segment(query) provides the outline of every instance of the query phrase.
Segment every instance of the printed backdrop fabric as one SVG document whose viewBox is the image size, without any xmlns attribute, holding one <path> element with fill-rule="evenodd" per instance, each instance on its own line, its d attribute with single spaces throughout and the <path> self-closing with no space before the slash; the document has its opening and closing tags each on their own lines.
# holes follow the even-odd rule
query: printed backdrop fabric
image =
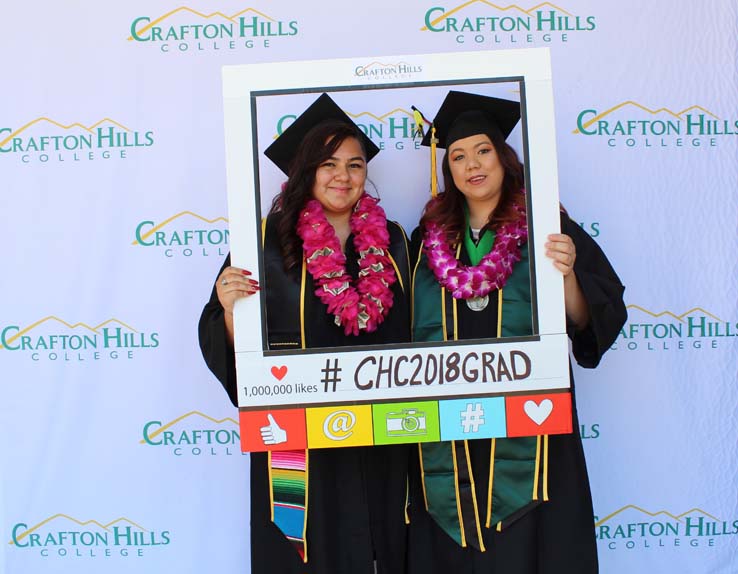
<svg viewBox="0 0 738 574">
<path fill-rule="evenodd" d="M 220 67 L 225 64 L 549 46 L 553 64 L 561 196 L 566 209 L 604 248 L 627 287 L 628 323 L 596 372 L 576 371 L 579 410 L 592 484 L 602 573 L 733 573 L 738 536 L 736 433 L 738 300 L 738 168 L 736 164 L 738 70 L 738 5 L 732 0 L 700 2 L 570 0 L 559 2 L 434 1 L 311 4 L 292 1 L 134 2 L 11 3 L 5 6 L 0 24 L 3 88 L 0 94 L 0 227 L 4 248 L 0 316 L 0 434 L 0 571 L 10 573 L 157 573 L 163 571 L 240 573 L 248 571 L 248 456 L 239 454 L 237 413 L 201 360 L 195 332 L 198 315 L 228 247 Z M 412 229 L 427 188 L 424 157 L 404 127 L 410 103 L 378 98 L 365 109 L 351 110 L 386 150 L 371 174 L 390 215 Z"/>
</svg>

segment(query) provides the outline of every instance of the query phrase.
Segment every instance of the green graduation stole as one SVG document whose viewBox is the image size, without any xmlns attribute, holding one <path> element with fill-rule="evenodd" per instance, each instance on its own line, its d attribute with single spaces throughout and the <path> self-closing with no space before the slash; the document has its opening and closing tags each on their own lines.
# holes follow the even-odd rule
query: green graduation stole
<svg viewBox="0 0 738 574">
<path fill-rule="evenodd" d="M 474 482 L 468 440 L 419 444 L 423 490 L 426 509 L 440 527 L 460 545 L 485 551 L 481 528 L 495 526 L 499 530 L 513 522 L 542 500 L 548 500 L 548 436 L 480 440 L 489 440 L 489 481 L 484 486 Z M 413 278 L 413 332 L 415 341 L 445 341 L 458 339 L 456 303 L 436 281 L 421 247 Z M 504 288 L 498 291 L 497 337 L 528 335 L 532 331 L 530 313 L 530 282 L 528 260 L 528 243 L 521 247 L 521 260 L 515 267 Z M 475 245 L 466 226 L 464 246 L 474 266 L 493 248 L 495 232 L 488 229 Z M 477 494 L 479 488 L 487 488 L 487 509 L 478 509 Z M 456 255 L 460 256 L 461 244 Z"/>
</svg>

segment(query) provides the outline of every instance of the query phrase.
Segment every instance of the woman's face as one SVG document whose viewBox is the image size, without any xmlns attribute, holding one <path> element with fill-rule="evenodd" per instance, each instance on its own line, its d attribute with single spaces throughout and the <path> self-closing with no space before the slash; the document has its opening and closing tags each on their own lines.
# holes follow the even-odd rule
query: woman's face
<svg viewBox="0 0 738 574">
<path fill-rule="evenodd" d="M 363 150 L 356 138 L 346 138 L 331 157 L 317 167 L 312 195 L 321 205 L 326 214 L 341 215 L 351 211 L 363 192 L 367 173 L 367 168 Z"/>
<path fill-rule="evenodd" d="M 448 148 L 448 162 L 451 174 L 455 185 L 467 199 L 467 201 L 488 204 L 494 208 L 500 200 L 504 171 L 490 138 L 484 134 L 478 134 L 454 141 Z"/>
</svg>

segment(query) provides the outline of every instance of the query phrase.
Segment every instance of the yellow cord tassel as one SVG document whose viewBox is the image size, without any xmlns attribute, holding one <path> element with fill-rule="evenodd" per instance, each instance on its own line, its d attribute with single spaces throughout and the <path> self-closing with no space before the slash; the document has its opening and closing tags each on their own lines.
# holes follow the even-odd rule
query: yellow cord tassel
<svg viewBox="0 0 738 574">
<path fill-rule="evenodd" d="M 436 137 L 436 130 L 435 126 L 431 126 L 431 136 L 430 140 L 431 144 L 430 148 L 431 150 L 431 194 L 434 199 L 438 194 L 438 184 L 436 160 L 436 145 L 438 141 Z"/>
</svg>

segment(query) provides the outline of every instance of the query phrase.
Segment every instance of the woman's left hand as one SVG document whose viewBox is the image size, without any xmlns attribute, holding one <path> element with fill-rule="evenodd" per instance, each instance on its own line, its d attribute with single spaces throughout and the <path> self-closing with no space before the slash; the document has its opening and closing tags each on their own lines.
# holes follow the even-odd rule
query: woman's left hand
<svg viewBox="0 0 738 574">
<path fill-rule="evenodd" d="M 573 240 L 568 235 L 562 234 L 550 234 L 545 245 L 546 251 L 546 256 L 552 260 L 555 267 L 566 277 L 572 273 L 576 257 L 576 249 Z"/>
<path fill-rule="evenodd" d="M 588 306 L 576 276 L 572 271 L 576 260 L 576 250 L 573 240 L 566 234 L 552 234 L 548 236 L 548 241 L 545 245 L 546 249 L 546 256 L 550 258 L 557 269 L 562 272 L 564 279 L 564 293 L 566 314 L 569 320 L 575 325 L 577 329 L 582 330 L 588 325 L 590 318 Z"/>
</svg>

